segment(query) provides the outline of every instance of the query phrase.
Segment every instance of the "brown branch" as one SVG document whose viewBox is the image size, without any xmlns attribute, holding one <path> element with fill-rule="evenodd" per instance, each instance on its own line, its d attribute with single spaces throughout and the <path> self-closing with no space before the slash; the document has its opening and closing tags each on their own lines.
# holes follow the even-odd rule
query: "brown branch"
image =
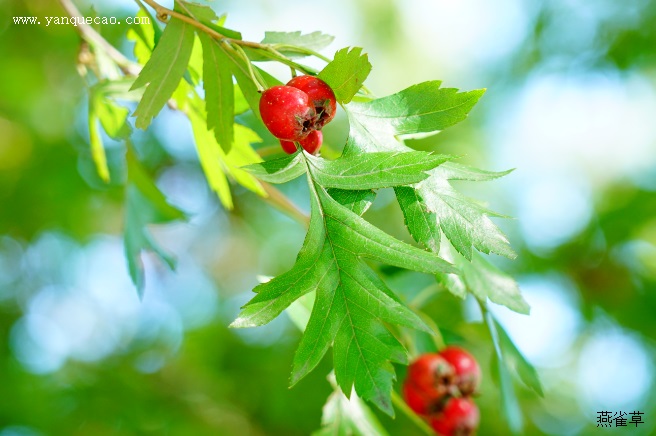
<svg viewBox="0 0 656 436">
<path fill-rule="evenodd" d="M 127 76 L 137 76 L 141 70 L 141 66 L 129 60 L 89 25 L 84 22 L 84 18 L 71 0 L 59 0 L 61 5 L 71 17 L 80 18 L 76 27 L 82 38 L 90 44 L 102 48 L 107 54 Z M 269 184 L 261 182 L 267 194 L 264 200 L 296 220 L 307 228 L 309 224 L 309 218 L 281 192 Z M 189 17 L 170 10 L 159 5 L 151 0 L 142 0 L 155 9 L 159 19 L 161 14 L 173 16 L 194 25 L 202 30 L 206 29 L 214 36 L 222 40 L 237 43 L 241 45 L 262 48 L 262 44 L 240 41 L 225 37 Z M 178 109 L 172 100 L 169 100 L 169 107 L 174 110 Z"/>
<path fill-rule="evenodd" d="M 107 54 L 125 74 L 137 76 L 141 70 L 141 67 L 128 59 L 99 34 L 98 32 L 85 22 L 85 17 L 83 17 L 71 0 L 58 0 L 62 6 L 71 17 L 78 19 L 75 28 L 83 39 L 93 46 L 101 47 Z"/>
</svg>

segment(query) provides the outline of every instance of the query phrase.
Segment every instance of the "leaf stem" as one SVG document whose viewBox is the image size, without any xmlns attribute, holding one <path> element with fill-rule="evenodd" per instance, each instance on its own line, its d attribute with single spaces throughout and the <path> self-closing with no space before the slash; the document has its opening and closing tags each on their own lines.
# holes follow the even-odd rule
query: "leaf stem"
<svg viewBox="0 0 656 436">
<path fill-rule="evenodd" d="M 265 82 L 260 74 L 256 72 L 253 67 L 252 63 L 245 52 L 241 46 L 237 45 L 231 45 L 246 64 L 251 80 L 255 83 L 258 90 L 260 92 L 264 91 L 267 87 Z"/>
<path fill-rule="evenodd" d="M 232 38 L 223 35 L 193 18 L 189 16 L 163 6 L 153 0 L 141 0 L 155 10 L 157 18 L 163 22 L 167 22 L 169 17 L 175 18 L 185 22 L 193 26 L 217 40 L 241 47 L 246 47 L 262 51 L 262 54 L 277 60 L 304 73 L 313 72 L 312 70 L 295 62 L 281 53 L 271 44 L 266 44 Z M 318 57 L 329 62 L 329 59 L 311 50 L 300 47 L 292 46 L 300 52 L 304 52 Z"/>
<path fill-rule="evenodd" d="M 419 416 L 413 411 L 409 407 L 396 391 L 393 390 L 391 396 L 392 401 L 396 408 L 402 412 L 405 415 L 419 428 L 427 435 L 433 436 L 436 434 L 429 425 Z"/>
</svg>

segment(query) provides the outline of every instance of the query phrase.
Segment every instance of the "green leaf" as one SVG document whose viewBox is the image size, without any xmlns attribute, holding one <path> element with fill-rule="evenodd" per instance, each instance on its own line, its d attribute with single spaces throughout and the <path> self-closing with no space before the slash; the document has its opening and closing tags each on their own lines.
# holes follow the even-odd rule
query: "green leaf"
<svg viewBox="0 0 656 436">
<path fill-rule="evenodd" d="M 90 139 L 91 154 L 99 177 L 107 184 L 110 180 L 110 175 L 103 143 L 99 130 L 97 117 L 93 111 L 91 104 L 89 110 L 88 124 Z"/>
<path fill-rule="evenodd" d="M 498 332 L 500 345 L 508 367 L 514 369 L 524 384 L 540 396 L 544 397 L 542 386 L 537 372 L 534 367 L 530 364 L 518 349 L 505 331 L 499 323 L 495 321 L 496 327 Z"/>
<path fill-rule="evenodd" d="M 376 192 L 372 190 L 346 190 L 331 188 L 327 190 L 329 195 L 339 203 L 358 215 L 363 215 L 373 202 L 376 196 Z"/>
<path fill-rule="evenodd" d="M 258 179 L 271 183 L 281 184 L 292 180 L 307 172 L 302 153 L 297 153 L 279 158 L 247 166 L 243 168 Z"/>
<path fill-rule="evenodd" d="M 403 185 L 416 183 L 428 177 L 427 171 L 436 167 L 451 157 L 443 155 L 434 155 L 424 152 L 374 152 L 346 157 L 332 161 L 308 155 L 307 158 L 318 183 L 325 187 L 356 190 L 373 189 Z"/>
<path fill-rule="evenodd" d="M 367 102 L 352 102 L 347 109 L 351 130 L 345 151 L 347 154 L 356 151 L 381 151 L 406 149 L 394 137 L 422 133 L 438 132 L 463 120 L 486 90 L 460 92 L 453 88 L 440 88 L 441 81 L 429 81 L 412 86 L 392 95 Z"/>
<path fill-rule="evenodd" d="M 480 255 L 475 254 L 471 262 L 463 262 L 459 263 L 465 283 L 470 291 L 478 298 L 482 300 L 488 299 L 497 304 L 503 305 L 516 312 L 527 315 L 530 315 L 530 306 L 523 298 L 517 284 L 514 279 L 493 265 Z"/>
<path fill-rule="evenodd" d="M 131 132 L 130 127 L 126 120 L 129 113 L 128 109 L 120 106 L 106 96 L 106 92 L 108 88 L 108 84 L 113 82 L 101 82 L 92 87 L 89 92 L 89 116 L 88 120 L 92 158 L 99 176 L 106 183 L 110 181 L 110 176 L 106 156 L 102 139 L 98 126 L 99 121 L 109 137 L 116 140 L 125 139 Z"/>
<path fill-rule="evenodd" d="M 438 227 L 460 253 L 468 259 L 472 258 L 474 248 L 479 251 L 487 254 L 494 253 L 502 255 L 512 259 L 516 256 L 509 243 L 508 239 L 492 221 L 489 216 L 501 216 L 483 207 L 477 202 L 463 195 L 454 189 L 449 182 L 449 178 L 454 172 L 454 166 L 450 166 L 445 169 L 439 168 L 431 172 L 431 177 L 416 187 L 420 204 L 414 204 L 415 209 L 421 208 L 426 211 L 426 219 L 435 219 L 436 225 L 431 229 L 436 231 Z M 419 228 L 409 227 L 413 237 L 420 237 L 426 228 Z M 434 240 L 439 240 L 439 231 L 433 234 Z M 470 169 L 470 172 L 480 170 Z"/>
<path fill-rule="evenodd" d="M 332 373 L 328 378 L 331 384 L 335 390 L 329 397 L 323 408 L 322 423 L 322 428 L 313 433 L 312 436 L 351 436 L 355 435 L 364 436 L 387 436 L 388 434 L 375 415 L 355 393 L 351 393 L 350 398 L 346 397 L 339 389 Z"/>
<path fill-rule="evenodd" d="M 464 289 L 468 290 L 481 301 L 489 300 L 497 304 L 503 305 L 517 313 L 529 315 L 530 307 L 523 297 L 515 280 L 492 264 L 480 254 L 474 254 L 471 262 L 449 248 L 445 242 L 442 246 L 442 256 L 450 261 L 460 269 L 461 273 L 458 277 L 451 275 L 438 274 L 438 277 L 453 294 L 464 298 Z"/>
<path fill-rule="evenodd" d="M 337 101 L 344 104 L 349 103 L 353 97 L 362 86 L 369 74 L 372 67 L 368 60 L 368 56 L 362 53 L 362 48 L 357 47 L 350 49 L 347 47 L 336 52 L 333 60 L 319 73 L 318 77 L 327 83 L 334 90 Z"/>
<path fill-rule="evenodd" d="M 301 297 L 314 291 L 316 296 L 310 319 L 294 360 L 291 382 L 293 385 L 314 368 L 333 344 L 337 380 L 344 392 L 349 395 L 353 387 L 362 398 L 372 401 L 389 415 L 393 414 L 390 397 L 395 376 L 391 362 L 406 363 L 406 351 L 389 331 L 386 323 L 421 329 L 430 333 L 431 329 L 395 295 L 360 258 L 366 258 L 395 266 L 431 274 L 457 272 L 450 264 L 433 254 L 406 244 L 388 235 L 366 221 L 357 214 L 365 208 L 354 204 L 371 201 L 371 191 L 363 191 L 364 195 L 351 198 L 337 190 L 336 197 L 347 200 L 348 208 L 332 198 L 319 182 L 317 159 L 304 152 L 278 160 L 277 167 L 299 166 L 298 159 L 307 168 L 311 194 L 311 217 L 309 230 L 296 262 L 291 270 L 255 288 L 256 295 L 245 307 L 231 326 L 244 327 L 266 324 Z M 355 167 L 368 168 L 354 157 L 350 161 Z M 368 156 L 361 156 L 360 160 L 366 162 Z"/>
<path fill-rule="evenodd" d="M 176 0 L 176 10 L 185 14 L 205 24 L 209 23 L 213 23 L 219 19 L 214 10 L 209 6 L 191 2 L 180 0 Z"/>
<path fill-rule="evenodd" d="M 134 114 L 136 121 L 135 125 L 139 128 L 145 129 L 164 106 L 178 86 L 181 79 L 187 68 L 194 42 L 194 31 L 192 26 L 182 21 L 172 18 L 163 33 L 149 60 L 135 81 L 131 89 L 136 89 L 149 84 Z"/>
<path fill-rule="evenodd" d="M 498 325 L 489 311 L 483 308 L 483 314 L 493 342 L 495 352 L 493 355 L 491 363 L 495 382 L 500 388 L 501 400 L 501 407 L 508 422 L 512 433 L 517 435 L 522 434 L 523 426 L 523 419 L 510 374 L 503 354 L 499 337 Z"/>
<path fill-rule="evenodd" d="M 450 180 L 458 180 L 482 182 L 494 180 L 504 176 L 512 172 L 513 169 L 500 172 L 494 172 L 483 170 L 451 161 L 444 164 L 439 168 L 441 169 L 440 174 L 443 178 Z"/>
<path fill-rule="evenodd" d="M 214 40 L 205 34 L 199 33 L 199 37 L 203 48 L 203 85 L 205 93 L 205 100 L 207 115 L 207 129 L 214 130 L 217 141 L 226 152 L 231 148 L 234 134 L 233 130 L 234 116 L 234 89 L 229 59 Z"/>
<path fill-rule="evenodd" d="M 440 230 L 436 215 L 429 210 L 418 190 L 411 187 L 402 186 L 394 188 L 397 200 L 403 213 L 406 226 L 415 240 L 435 253 L 439 253 L 440 241 Z"/>
<path fill-rule="evenodd" d="M 301 50 L 295 49 L 295 47 L 300 47 L 315 51 L 319 51 L 331 44 L 335 37 L 316 31 L 308 34 L 302 35 L 300 31 L 290 32 L 275 32 L 267 31 L 261 43 L 275 45 L 277 50 L 281 53 L 289 57 L 299 57 L 308 56 L 308 53 Z"/>
<path fill-rule="evenodd" d="M 165 197 L 157 187 L 139 162 L 130 145 L 128 144 L 127 158 L 128 180 L 126 191 L 125 226 L 124 235 L 125 252 L 130 276 L 140 296 L 143 296 L 144 282 L 144 276 L 143 263 L 140 256 L 143 251 L 147 250 L 152 251 L 160 257 L 172 269 L 175 265 L 174 259 L 162 250 L 154 240 L 147 229 L 148 225 L 168 222 L 185 218 L 184 213 L 168 203 Z"/>
<path fill-rule="evenodd" d="M 233 137 L 233 145 L 227 154 L 218 143 L 215 136 L 206 127 L 206 112 L 202 109 L 203 103 L 197 95 L 193 95 L 181 109 L 187 114 L 191 122 L 197 151 L 201 165 L 211 188 L 215 192 L 226 209 L 231 210 L 234 206 L 227 177 L 233 177 L 239 184 L 261 196 L 267 196 L 266 192 L 257 179 L 241 168 L 261 160 L 250 144 L 262 141 L 258 135 L 247 127 L 236 124 L 232 125 Z"/>
</svg>

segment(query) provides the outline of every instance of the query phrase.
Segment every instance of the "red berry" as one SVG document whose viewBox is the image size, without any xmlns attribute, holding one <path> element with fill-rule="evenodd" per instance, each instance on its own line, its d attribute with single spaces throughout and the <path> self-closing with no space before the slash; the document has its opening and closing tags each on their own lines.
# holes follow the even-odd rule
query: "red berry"
<svg viewBox="0 0 656 436">
<path fill-rule="evenodd" d="M 293 154 L 297 151 L 297 147 L 294 141 L 288 141 L 280 140 L 280 143 L 284 151 L 288 154 Z"/>
<path fill-rule="evenodd" d="M 316 154 L 322 144 L 323 135 L 321 131 L 312 130 L 305 138 L 298 141 L 305 151 L 311 154 Z M 280 142 L 283 149 L 286 153 L 291 154 L 295 153 L 297 150 L 295 143 L 291 141 L 281 141 Z"/>
<path fill-rule="evenodd" d="M 315 121 L 315 128 L 319 130 L 326 124 L 332 120 L 336 113 L 336 99 L 333 91 L 330 86 L 320 79 L 313 76 L 305 75 L 295 77 L 288 82 L 287 86 L 294 87 L 308 94 L 311 104 L 314 106 L 317 118 Z"/>
<path fill-rule="evenodd" d="M 449 392 L 449 388 L 454 381 L 455 374 L 454 370 L 448 362 L 439 354 L 429 353 L 421 356 L 409 366 L 407 382 L 412 384 L 427 398 L 433 403 L 437 403 Z"/>
<path fill-rule="evenodd" d="M 426 395 L 407 379 L 403 386 L 403 390 L 404 398 L 409 407 L 417 414 L 427 416 L 436 408 L 433 406 L 434 400 Z"/>
<path fill-rule="evenodd" d="M 475 434 L 478 427 L 480 418 L 478 408 L 470 398 L 452 398 L 447 401 L 442 412 L 436 415 L 431 418 L 431 425 L 438 434 L 444 436 L 467 436 Z"/>
<path fill-rule="evenodd" d="M 481 382 L 481 370 L 475 359 L 467 352 L 460 348 L 451 346 L 446 348 L 439 353 L 455 370 L 455 383 L 461 395 L 466 396 L 470 395 L 476 392 Z"/>
<path fill-rule="evenodd" d="M 264 91 L 260 100 L 259 107 L 260 112 L 263 121 L 268 130 L 276 137 L 280 139 L 292 141 L 299 141 L 307 136 L 311 128 L 315 116 L 315 112 L 307 94 L 299 89 L 288 86 L 275 86 Z"/>
</svg>

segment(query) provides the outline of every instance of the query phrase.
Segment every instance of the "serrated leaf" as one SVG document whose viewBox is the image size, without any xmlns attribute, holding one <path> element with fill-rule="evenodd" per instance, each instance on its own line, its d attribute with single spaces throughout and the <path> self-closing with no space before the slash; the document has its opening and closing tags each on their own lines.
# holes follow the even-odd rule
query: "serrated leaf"
<svg viewBox="0 0 656 436">
<path fill-rule="evenodd" d="M 470 291 L 478 298 L 482 300 L 488 299 L 497 304 L 503 305 L 512 310 L 521 314 L 530 315 L 530 306 L 523 298 L 517 284 L 514 279 L 493 265 L 480 255 L 476 253 L 471 262 L 463 262 L 459 263 L 465 283 Z"/>
<path fill-rule="evenodd" d="M 172 18 L 163 33 L 149 60 L 135 81 L 131 89 L 135 89 L 148 85 L 140 102 L 133 115 L 137 118 L 135 124 L 138 128 L 146 129 L 152 120 L 161 110 L 178 86 L 181 78 L 186 73 L 194 42 L 194 31 L 191 25 L 182 21 Z"/>
<path fill-rule="evenodd" d="M 388 414 L 393 414 L 390 398 L 391 390 L 395 376 L 391 362 L 407 362 L 406 351 L 387 329 L 385 323 L 396 324 L 431 332 L 430 328 L 395 295 L 360 258 L 367 258 L 395 266 L 433 274 L 440 272 L 457 272 L 451 265 L 433 254 L 408 245 L 386 234 L 360 217 L 354 210 L 361 212 L 361 207 L 346 207 L 331 197 L 318 181 L 316 159 L 303 152 L 284 159 L 283 168 L 300 158 L 307 169 L 311 193 L 311 219 L 308 234 L 295 264 L 291 270 L 256 288 L 257 295 L 245 306 L 233 326 L 242 327 L 265 324 L 270 321 L 297 299 L 311 292 L 315 292 L 315 301 L 305 333 L 295 356 L 291 382 L 295 384 L 318 364 L 329 348 L 333 345 L 337 380 L 345 393 L 350 394 L 353 387 L 362 398 L 372 401 Z M 371 190 L 355 200 L 354 203 L 371 201 Z M 352 164 L 366 169 L 354 156 Z M 367 155 L 360 158 L 366 162 Z"/>
<path fill-rule="evenodd" d="M 356 47 L 350 49 L 347 47 L 336 52 L 333 60 L 319 73 L 318 77 L 327 83 L 334 91 L 337 101 L 344 104 L 349 103 L 361 87 L 368 76 L 372 67 L 368 60 L 367 54 L 362 55 L 362 48 Z"/>
<path fill-rule="evenodd" d="M 451 157 L 444 155 L 434 155 L 429 153 L 412 151 L 407 153 L 393 152 L 375 152 L 346 157 L 332 161 L 310 155 L 307 158 L 312 169 L 316 181 L 324 187 L 355 190 L 374 189 L 396 186 L 416 183 L 428 177 L 427 171 L 436 167 Z"/>
<path fill-rule="evenodd" d="M 407 149 L 394 138 L 396 137 L 411 134 L 437 132 L 462 121 L 486 90 L 460 92 L 453 88 L 440 88 L 441 81 L 429 81 L 412 86 L 392 95 L 367 102 L 352 102 L 347 109 L 351 130 L 345 151 L 345 155 L 352 152 L 395 150 Z"/>
<path fill-rule="evenodd" d="M 295 153 L 295 154 L 255 164 L 249 165 L 243 168 L 251 174 L 261 180 L 271 183 L 281 184 L 292 180 L 307 172 L 302 153 Z"/>
<path fill-rule="evenodd" d="M 348 398 L 340 391 L 332 373 L 328 378 L 335 390 L 329 397 L 323 408 L 322 421 L 322 428 L 313 433 L 312 436 L 387 436 L 387 433 L 374 414 L 358 396 L 354 392 Z"/>
<path fill-rule="evenodd" d="M 531 308 L 523 298 L 515 280 L 492 264 L 480 254 L 475 253 L 470 262 L 452 249 L 444 241 L 441 249 L 442 257 L 449 260 L 461 270 L 460 276 L 448 274 L 438 274 L 438 279 L 445 284 L 448 290 L 463 299 L 465 290 L 469 291 L 481 301 L 489 300 L 497 304 L 503 305 L 516 312 L 528 315 Z"/>
<path fill-rule="evenodd" d="M 494 180 L 509 174 L 514 170 L 512 169 L 499 172 L 495 172 L 483 170 L 466 165 L 460 164 L 456 162 L 450 161 L 442 165 L 441 168 L 440 175 L 447 180 L 458 180 L 482 182 Z"/>
<path fill-rule="evenodd" d="M 319 51 L 328 46 L 334 40 L 333 36 L 327 35 L 317 31 L 303 35 L 300 31 L 290 32 L 275 32 L 267 31 L 261 43 L 275 45 L 277 50 L 289 57 L 301 57 L 308 56 L 308 53 L 301 50 L 295 49 L 295 47 L 303 47 L 315 51 Z"/>
<path fill-rule="evenodd" d="M 413 238 L 418 242 L 428 248 L 435 253 L 439 253 L 440 241 L 440 230 L 435 214 L 429 210 L 418 190 L 411 187 L 402 186 L 394 188 L 396 197 L 404 216 L 405 224 Z"/>
<path fill-rule="evenodd" d="M 421 207 L 425 209 L 427 214 L 427 219 L 436 219 L 436 224 L 456 249 L 460 253 L 468 259 L 472 258 L 474 248 L 479 251 L 487 254 L 494 253 L 502 255 L 512 259 L 516 256 L 509 243 L 508 239 L 492 221 L 489 216 L 499 216 L 481 205 L 477 202 L 461 194 L 452 187 L 448 178 L 453 172 L 453 166 L 444 170 L 437 168 L 431 172 L 431 177 L 416 187 L 418 194 L 421 199 Z M 409 228 L 414 237 L 421 234 L 419 229 Z M 433 238 L 438 239 L 437 233 Z"/>
<path fill-rule="evenodd" d="M 125 252 L 130 276 L 140 296 L 142 296 L 145 283 L 144 278 L 143 263 L 140 256 L 146 250 L 155 252 L 170 268 L 174 268 L 175 264 L 174 258 L 164 252 L 154 240 L 147 229 L 147 225 L 152 224 L 164 223 L 185 218 L 185 214 L 181 211 L 168 203 L 165 197 L 157 187 L 137 159 L 130 145 L 128 145 L 127 159 L 128 179 L 126 190 L 126 201 L 124 238 Z"/>
<path fill-rule="evenodd" d="M 346 190 L 331 188 L 327 190 L 329 195 L 339 203 L 358 215 L 363 215 L 369 208 L 375 199 L 376 195 L 376 192 L 372 190 Z"/>
<path fill-rule="evenodd" d="M 199 37 L 203 48 L 203 86 L 205 93 L 205 100 L 207 116 L 207 128 L 214 131 L 216 139 L 227 153 L 231 148 L 234 134 L 233 130 L 234 116 L 234 88 L 229 59 L 214 40 L 205 34 L 199 33 Z"/>
</svg>

